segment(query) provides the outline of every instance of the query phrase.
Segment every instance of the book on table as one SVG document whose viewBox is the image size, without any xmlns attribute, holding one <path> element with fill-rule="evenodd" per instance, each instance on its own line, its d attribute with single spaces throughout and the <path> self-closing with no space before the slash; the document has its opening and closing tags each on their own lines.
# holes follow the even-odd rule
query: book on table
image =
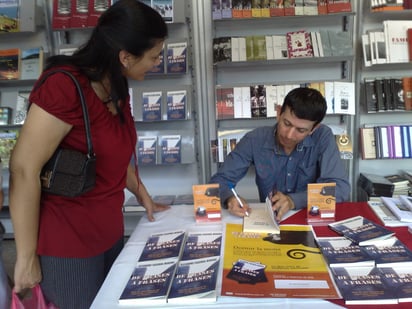
<svg viewBox="0 0 412 309">
<path fill-rule="evenodd" d="M 330 267 L 349 267 L 370 266 L 374 266 L 375 262 L 373 258 L 369 256 L 364 246 L 360 246 L 356 244 L 347 238 L 342 236 L 336 237 L 317 237 L 316 240 L 321 251 L 323 256 Z"/>
<path fill-rule="evenodd" d="M 222 219 L 220 200 L 219 189 L 219 184 L 199 184 L 197 185 L 193 185 L 192 188 L 194 204 L 194 210 L 195 218 L 196 222 L 214 222 L 221 221 Z"/>
<path fill-rule="evenodd" d="M 384 204 L 396 217 L 398 219 L 403 222 L 407 222 L 412 223 L 412 212 L 403 202 L 400 198 L 388 197 L 381 197 L 381 199 Z"/>
<path fill-rule="evenodd" d="M 372 210 L 379 219 L 384 226 L 391 227 L 407 226 L 407 225 L 411 223 L 401 221 L 384 205 L 382 201 L 368 201 L 367 203 Z"/>
<path fill-rule="evenodd" d="M 144 305 L 167 304 L 167 296 L 177 267 L 178 259 L 164 259 L 152 261 L 142 262 L 137 263 L 120 296 L 118 302 L 123 305 Z"/>
<path fill-rule="evenodd" d="M 364 217 L 359 215 L 346 219 L 338 221 L 328 224 L 330 228 L 339 234 L 362 246 L 372 244 L 377 241 L 383 239 L 388 238 L 394 235 L 395 233 L 376 223 Z"/>
<path fill-rule="evenodd" d="M 170 291 L 166 302 L 179 304 L 180 303 L 204 303 L 215 302 L 217 295 L 216 286 L 219 269 L 220 256 L 215 256 L 206 258 L 181 261 L 178 264 L 175 275 L 171 284 Z"/>
<path fill-rule="evenodd" d="M 200 231 L 198 232 L 192 231 L 188 232 L 181 257 L 181 260 L 189 260 L 194 259 L 205 258 L 215 256 L 220 256 L 222 240 L 222 232 L 216 231 Z"/>
<path fill-rule="evenodd" d="M 382 279 L 388 286 L 392 287 L 394 294 L 397 298 L 399 303 L 408 302 L 412 302 L 412 272 L 410 267 L 405 267 L 402 266 L 398 267 L 390 267 L 380 268 L 380 272 L 382 273 Z"/>
<path fill-rule="evenodd" d="M 139 259 L 140 262 L 147 261 L 152 261 L 158 259 L 175 258 L 179 258 L 182 249 L 186 234 L 184 230 L 178 230 L 174 231 L 170 231 L 158 233 L 151 234 L 147 240 L 144 247 Z"/>
<path fill-rule="evenodd" d="M 279 226 L 276 220 L 274 210 L 273 212 L 271 200 L 267 197 L 264 204 L 257 204 L 251 205 L 252 207 L 251 211 L 249 212 L 249 216 L 245 216 L 243 219 L 243 232 L 253 233 L 276 234 L 280 234 Z"/>
</svg>

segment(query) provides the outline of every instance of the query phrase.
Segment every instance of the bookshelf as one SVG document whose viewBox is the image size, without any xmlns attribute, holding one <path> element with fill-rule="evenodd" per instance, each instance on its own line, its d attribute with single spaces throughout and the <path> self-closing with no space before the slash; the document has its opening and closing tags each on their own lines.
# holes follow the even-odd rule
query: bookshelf
<svg viewBox="0 0 412 309">
<path fill-rule="evenodd" d="M 362 19 L 358 19 L 357 50 L 358 58 L 356 64 L 356 78 L 358 86 L 357 92 L 359 112 L 355 117 L 356 126 L 355 130 L 359 140 L 361 139 L 359 129 L 368 126 L 412 125 L 412 111 L 392 110 L 385 110 L 373 113 L 368 112 L 366 97 L 365 79 L 390 79 L 411 76 L 411 72 L 412 66 L 411 62 L 401 63 L 388 63 L 374 64 L 370 66 L 365 66 L 364 55 L 362 49 L 362 35 L 375 30 L 383 30 L 383 22 L 386 20 L 410 20 L 412 16 L 412 10 L 378 11 L 371 11 L 371 1 L 358 1 L 357 9 Z M 365 160 L 361 158 L 361 148 L 358 149 L 358 157 L 354 159 L 354 169 L 355 179 L 358 179 L 360 172 L 369 173 L 384 176 L 400 173 L 411 166 L 412 158 L 395 158 L 373 159 Z"/>
</svg>

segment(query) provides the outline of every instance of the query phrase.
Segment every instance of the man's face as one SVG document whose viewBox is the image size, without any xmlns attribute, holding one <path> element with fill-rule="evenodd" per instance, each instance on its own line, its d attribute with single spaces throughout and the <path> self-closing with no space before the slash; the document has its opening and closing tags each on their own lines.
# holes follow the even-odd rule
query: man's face
<svg viewBox="0 0 412 309">
<path fill-rule="evenodd" d="M 296 146 L 299 143 L 307 136 L 311 134 L 316 127 L 314 127 L 316 121 L 313 121 L 297 118 L 294 113 L 292 113 L 288 107 L 287 107 L 281 115 L 279 107 L 278 112 L 278 118 L 277 137 L 278 141 L 283 147 L 285 151 L 292 151 Z"/>
</svg>

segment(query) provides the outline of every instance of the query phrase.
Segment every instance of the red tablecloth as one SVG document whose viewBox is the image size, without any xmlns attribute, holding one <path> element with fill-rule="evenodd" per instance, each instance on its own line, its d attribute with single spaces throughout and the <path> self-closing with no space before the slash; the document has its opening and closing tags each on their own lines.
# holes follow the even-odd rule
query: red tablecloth
<svg viewBox="0 0 412 309">
<path fill-rule="evenodd" d="M 355 202 L 353 203 L 338 203 L 336 209 L 336 221 L 342 220 L 348 218 L 358 215 L 363 216 L 377 223 L 382 224 L 366 202 Z M 412 248 L 412 238 L 406 227 L 400 227 L 392 228 L 386 227 L 395 232 L 397 237 L 406 245 L 410 248 Z M 306 224 L 306 217 L 307 215 L 305 211 L 301 211 L 282 222 L 282 224 Z M 314 226 L 315 233 L 318 237 L 327 236 L 338 236 L 338 234 L 330 229 L 327 225 L 323 226 Z M 392 305 L 381 305 L 375 307 L 383 308 L 412 308 L 412 303 L 402 303 L 404 304 Z M 352 306 L 345 305 L 344 300 L 330 300 L 334 303 L 349 308 L 360 308 L 361 305 L 350 305 Z M 376 306 L 368 305 L 368 309 Z"/>
</svg>

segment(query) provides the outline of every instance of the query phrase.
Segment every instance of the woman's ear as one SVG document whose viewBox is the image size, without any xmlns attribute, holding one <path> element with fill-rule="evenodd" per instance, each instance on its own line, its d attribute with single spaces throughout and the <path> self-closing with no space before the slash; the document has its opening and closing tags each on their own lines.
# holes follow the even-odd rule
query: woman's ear
<svg viewBox="0 0 412 309">
<path fill-rule="evenodd" d="M 119 58 L 120 62 L 123 66 L 124 68 L 128 69 L 129 67 L 129 61 L 130 55 L 127 51 L 123 50 L 120 50 L 119 54 Z"/>
</svg>

